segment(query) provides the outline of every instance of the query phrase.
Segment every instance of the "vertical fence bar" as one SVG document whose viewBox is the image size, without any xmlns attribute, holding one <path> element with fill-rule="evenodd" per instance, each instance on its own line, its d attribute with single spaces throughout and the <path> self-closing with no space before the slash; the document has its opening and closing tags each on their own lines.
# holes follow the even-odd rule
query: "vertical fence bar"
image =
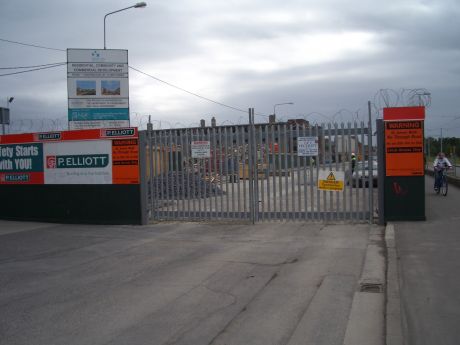
<svg viewBox="0 0 460 345">
<path fill-rule="evenodd" d="M 236 173 L 235 169 L 239 170 L 239 164 L 236 164 L 240 161 L 238 157 L 239 153 L 238 147 L 237 145 L 235 149 L 234 140 L 234 133 L 232 128 L 229 132 L 228 136 L 230 151 L 230 157 L 229 161 L 231 165 L 232 178 L 230 186 L 231 190 L 231 194 L 230 194 L 232 209 L 231 207 L 232 213 L 232 217 L 237 218 L 236 207 L 235 202 L 238 203 L 241 201 L 239 199 L 235 200 L 235 183 L 237 183 L 236 178 Z M 227 184 L 228 187 L 228 181 Z M 238 181 L 239 183 L 239 178 Z"/>
<path fill-rule="evenodd" d="M 296 209 L 295 204 L 295 171 L 296 167 L 294 167 L 295 163 L 294 156 L 295 158 L 294 147 L 294 131 L 293 126 L 291 123 L 289 130 L 290 155 L 289 156 L 290 163 L 291 191 L 291 212 L 292 216 L 290 217 L 293 221 L 296 217 L 295 213 Z"/>
<path fill-rule="evenodd" d="M 204 207 L 202 205 L 203 197 L 205 192 L 206 184 L 207 183 L 203 183 L 204 178 L 203 169 L 203 158 L 197 158 L 198 170 L 198 177 L 196 182 L 198 186 L 198 211 L 199 219 L 203 219 L 203 211 Z M 197 140 L 202 141 L 204 140 L 203 133 L 203 128 L 199 128 L 198 131 Z"/>
<path fill-rule="evenodd" d="M 211 208 L 211 213 L 217 220 L 218 216 L 217 212 L 218 208 L 218 179 L 222 177 L 218 175 L 217 162 L 217 157 L 218 153 L 217 146 L 217 140 L 216 127 L 212 127 L 212 138 L 211 136 L 212 141 L 213 163 L 213 169 L 214 179 L 212 183 L 213 183 L 214 196 L 214 208 Z"/>
<path fill-rule="evenodd" d="M 150 172 L 149 177 L 149 190 L 150 214 L 153 219 L 156 219 L 155 212 L 155 201 L 157 197 L 155 191 L 154 185 L 155 181 L 154 176 L 155 178 L 155 170 L 156 158 L 155 156 L 156 148 L 154 145 L 153 140 L 154 134 L 150 123 L 148 129 L 148 135 L 149 141 L 147 153 L 148 157 L 149 167 Z"/>
<path fill-rule="evenodd" d="M 159 221 L 160 215 L 159 210 L 161 202 L 160 187 L 160 183 L 161 179 L 160 170 L 161 159 L 160 152 L 161 154 L 159 139 L 159 134 L 156 130 L 153 134 L 153 139 L 155 151 L 154 152 L 155 158 L 154 162 L 154 166 L 155 178 L 154 176 L 155 199 L 153 204 L 155 209 L 155 219 Z"/>
<path fill-rule="evenodd" d="M 332 172 L 332 142 L 331 127 L 331 123 L 328 123 L 328 158 L 329 156 L 328 163 L 328 170 Z M 329 199 L 329 209 L 327 215 L 327 219 L 332 220 L 333 218 L 333 211 L 334 207 L 333 202 L 333 193 L 335 192 L 330 191 L 328 192 L 327 192 Z"/>
<path fill-rule="evenodd" d="M 269 133 L 270 125 L 266 125 L 264 126 L 265 136 L 265 140 L 264 159 L 264 163 L 265 161 L 267 165 L 266 176 L 267 206 L 266 208 L 267 212 L 267 217 L 270 222 L 271 218 L 271 203 L 270 182 L 271 182 L 270 177 L 270 170 L 271 166 L 270 162 L 269 137 Z"/>
<path fill-rule="evenodd" d="M 366 198 L 365 173 L 365 153 L 366 155 L 365 149 L 365 145 L 364 138 L 365 140 L 364 131 L 364 122 L 361 121 L 360 125 L 361 129 L 361 140 L 362 150 L 361 148 L 362 154 L 362 174 L 363 178 L 362 195 L 362 202 L 361 209 L 362 211 L 361 216 L 361 220 L 365 220 L 366 218 L 366 207 L 368 206 Z M 368 188 L 370 188 L 370 184 L 372 184 L 372 176 L 368 174 Z M 370 162 L 368 159 L 368 164 L 370 164 Z M 369 170 L 369 165 L 368 168 Z"/>
<path fill-rule="evenodd" d="M 260 154 L 257 155 L 258 161 L 259 163 L 259 156 L 260 158 L 260 162 L 261 168 L 262 173 L 260 179 L 260 183 L 259 192 L 261 200 L 258 202 L 256 206 L 259 211 L 259 220 L 264 221 L 265 203 L 265 198 L 264 183 L 266 178 L 265 169 L 265 149 L 263 139 L 263 127 L 261 124 L 259 127 L 259 142 L 258 147 L 260 147 Z M 259 174 L 259 170 L 257 170 L 257 175 Z"/>
<path fill-rule="evenodd" d="M 249 198 L 249 210 L 250 218 L 253 223 L 255 222 L 254 215 L 254 187 L 253 182 L 254 168 L 253 145 L 252 138 L 253 140 L 252 131 L 252 119 L 251 109 L 249 109 L 249 114 L 248 137 L 248 166 Z"/>
<path fill-rule="evenodd" d="M 303 218 L 302 217 L 303 204 L 301 198 L 302 194 L 301 181 L 301 165 L 305 165 L 306 164 L 301 164 L 301 160 L 303 160 L 299 157 L 298 142 L 300 133 L 299 128 L 300 124 L 296 124 L 296 146 L 297 144 L 296 151 L 296 162 L 297 168 L 296 166 L 297 172 L 297 196 L 298 202 L 297 200 L 299 219 Z M 302 123 L 302 127 L 304 126 Z M 303 159 L 304 161 L 304 156 Z"/>
<path fill-rule="evenodd" d="M 180 155 L 181 177 L 181 192 L 182 206 L 182 210 L 181 214 L 183 219 L 186 219 L 186 185 L 185 181 L 186 175 L 186 163 L 185 165 L 186 160 L 186 156 L 184 150 L 184 136 L 185 130 L 183 129 L 179 131 L 178 132 L 180 139 Z"/>
<path fill-rule="evenodd" d="M 339 167 L 338 144 L 338 125 L 336 122 L 334 125 L 334 143 L 335 163 L 335 167 L 336 171 L 339 171 Z M 339 219 L 340 197 L 340 194 L 344 193 L 342 192 L 343 193 L 336 192 L 336 203 L 334 211 L 334 219 L 337 220 Z M 345 183 L 345 182 L 346 181 L 342 182 Z"/>
<path fill-rule="evenodd" d="M 284 178 L 285 182 L 285 213 L 284 218 L 285 220 L 289 220 L 289 177 L 290 171 L 288 165 L 288 150 L 289 152 L 287 137 L 287 127 L 288 127 L 287 123 L 283 123 L 283 130 L 284 136 L 283 140 L 284 148 L 284 168 L 285 174 Z"/>
<path fill-rule="evenodd" d="M 279 179 L 278 177 L 279 205 L 279 219 L 283 219 L 283 204 L 282 199 L 283 201 L 282 180 L 282 167 L 281 154 L 282 150 L 281 139 L 281 127 L 279 123 L 277 126 L 277 133 L 278 153 L 278 171 Z"/>
<path fill-rule="evenodd" d="M 354 188 L 353 185 L 356 182 L 352 166 L 353 166 L 353 159 L 351 155 L 352 151 L 351 136 L 351 124 L 349 121 L 347 125 L 348 133 L 348 150 L 349 154 L 348 156 L 350 164 L 350 169 L 351 173 L 350 178 L 349 192 L 350 190 L 349 199 L 349 208 L 350 220 L 354 219 L 353 195 Z"/>
<path fill-rule="evenodd" d="M 303 218 L 305 221 L 308 217 L 309 219 L 308 208 L 308 204 L 310 201 L 310 210 L 312 210 L 313 200 L 308 197 L 308 190 L 312 188 L 311 183 L 309 188 L 307 173 L 310 172 L 310 180 L 312 176 L 311 171 L 311 156 L 305 157 L 307 156 L 303 157 L 302 156 L 303 168 L 302 170 L 303 174 L 303 193 L 304 199 L 303 208 L 304 206 Z M 306 138 L 306 127 L 304 124 L 302 127 L 302 136 Z M 308 125 L 308 129 L 310 134 L 309 136 L 311 137 L 311 125 Z M 307 169 L 307 160 L 309 165 L 308 170 Z M 310 216 L 313 214 L 312 212 Z"/>
<path fill-rule="evenodd" d="M 257 162 L 255 142 L 254 112 L 254 108 L 251 108 L 249 118 L 250 116 L 250 122 L 248 131 L 249 135 L 249 139 L 250 147 L 249 154 L 251 158 L 249 167 L 250 175 L 250 196 L 251 204 L 250 202 L 251 220 L 254 225 L 257 217 L 256 203 L 258 203 L 258 195 L 256 199 L 257 189 Z"/>
<path fill-rule="evenodd" d="M 180 209 L 181 209 L 180 205 L 182 190 L 180 182 L 179 173 L 179 159 L 178 140 L 177 136 L 178 131 L 174 129 L 173 133 L 174 133 L 173 139 L 174 137 L 174 144 L 173 142 L 174 151 L 173 158 L 174 156 L 175 166 L 175 179 L 173 189 L 173 193 L 175 194 L 176 198 L 176 204 L 175 211 L 173 207 L 173 213 L 176 213 L 176 217 L 180 217 Z"/>
<path fill-rule="evenodd" d="M 197 193 L 197 189 L 196 182 L 198 174 L 198 165 L 196 165 L 195 160 L 192 156 L 191 146 L 190 145 L 191 159 L 191 174 L 192 172 L 191 179 L 192 177 L 191 184 L 190 182 L 192 193 L 191 191 L 190 196 L 192 203 L 192 207 L 193 215 L 194 219 L 197 215 L 196 203 Z M 194 141 L 194 138 L 195 134 L 192 128 L 190 131 L 190 136 L 188 142 L 191 145 L 192 141 Z"/>
<path fill-rule="evenodd" d="M 253 201 L 252 205 L 253 209 L 252 208 L 253 218 L 253 224 L 258 220 L 259 216 L 259 210 L 258 206 L 259 202 L 259 195 L 258 186 L 259 188 L 258 179 L 258 162 L 257 145 L 256 134 L 254 112 L 254 108 L 251 108 L 251 136 L 252 154 L 253 158 L 252 160 L 253 164 L 252 175 Z"/>
<path fill-rule="evenodd" d="M 165 186 L 166 181 L 164 180 L 165 165 L 164 154 L 165 156 L 163 141 L 163 131 L 161 130 L 157 133 L 159 134 L 158 138 L 159 148 L 160 165 L 159 166 L 160 170 L 159 171 L 159 191 L 161 203 L 160 201 L 159 206 L 159 211 L 162 211 L 161 212 L 160 216 L 164 219 L 164 215 L 165 193 L 166 191 L 164 186 Z"/>
<path fill-rule="evenodd" d="M 314 175 L 314 168 L 316 169 L 317 168 L 313 166 L 314 162 L 317 167 L 318 166 L 319 160 L 319 154 L 319 150 L 317 155 L 313 158 L 309 157 L 310 185 L 310 199 L 311 219 L 315 219 L 315 206 Z M 309 130 L 308 132 L 310 137 L 314 136 L 319 139 L 318 132 L 318 127 L 316 124 L 314 134 L 312 134 L 312 128 L 313 127 L 309 126 Z M 318 139 L 318 146 L 320 144 Z M 319 146 L 318 149 L 320 150 Z"/>
<path fill-rule="evenodd" d="M 240 172 L 240 166 L 242 166 L 242 164 L 240 161 L 242 146 L 244 143 L 242 144 L 240 139 L 239 126 L 236 126 L 235 128 L 234 126 L 236 138 L 237 156 L 237 171 L 238 175 L 237 186 L 238 214 L 238 218 L 242 219 L 242 212 L 241 208 L 242 204 L 241 199 L 241 187 L 240 183 L 241 179 Z"/>
<path fill-rule="evenodd" d="M 223 148 L 224 156 L 224 162 L 226 174 L 225 185 L 226 196 L 225 199 L 225 204 L 226 218 L 230 218 L 230 214 L 229 183 L 228 185 L 229 181 L 228 182 L 230 172 L 230 168 L 229 163 L 230 165 L 233 159 L 233 152 L 234 151 L 229 148 L 228 128 L 226 126 L 224 129 L 224 139 L 223 139 L 225 144 Z"/>
<path fill-rule="evenodd" d="M 190 168 L 191 160 L 190 154 L 190 150 L 188 130 L 184 129 L 184 134 L 182 150 L 184 157 L 184 161 L 185 163 L 184 168 L 184 172 L 186 177 L 185 181 L 186 197 L 186 205 L 187 203 L 186 212 L 186 216 L 189 220 L 191 216 L 191 203 L 190 201 L 192 197 L 191 194 L 191 183 L 190 176 L 193 176 L 193 169 Z"/>
<path fill-rule="evenodd" d="M 272 166 L 272 171 L 273 193 L 273 218 L 278 218 L 279 220 L 279 217 L 277 217 L 277 196 L 276 175 L 276 167 L 277 157 L 275 154 L 275 124 L 272 124 L 268 126 L 270 126 L 271 136 L 271 150 L 272 162 L 271 160 Z"/>
<path fill-rule="evenodd" d="M 341 151 L 342 169 L 344 172 L 345 178 L 344 182 L 345 186 L 344 187 L 344 191 L 342 195 L 342 219 L 346 219 L 346 200 L 348 188 L 347 184 L 349 183 L 349 178 L 347 174 L 348 173 L 346 163 L 347 163 L 345 158 L 347 157 L 348 153 L 347 149 L 346 151 L 345 132 L 344 124 L 342 121 L 341 126 L 341 133 L 342 131 L 341 144 L 342 149 Z"/>
<path fill-rule="evenodd" d="M 354 150 L 355 154 L 357 157 L 355 169 L 356 173 L 356 191 L 355 195 L 356 209 L 356 215 L 355 219 L 359 220 L 359 205 L 360 207 L 359 198 L 359 183 L 363 181 L 358 181 L 360 180 L 358 164 L 360 160 L 359 158 L 359 154 L 358 139 L 357 123 L 355 120 L 353 129 L 354 131 Z"/>
<path fill-rule="evenodd" d="M 219 140 L 218 138 L 219 144 L 219 169 L 220 175 L 221 177 L 219 182 L 220 188 L 222 192 L 224 191 L 223 187 L 223 183 L 224 173 L 225 172 L 224 167 L 225 162 L 223 150 L 222 139 L 222 132 L 224 128 L 220 127 L 218 133 L 219 131 Z M 220 197 L 220 209 L 219 216 L 222 220 L 223 216 L 223 201 L 224 199 L 223 192 Z M 227 168 L 227 172 L 225 175 L 226 182 L 228 179 L 228 166 Z M 227 190 L 224 194 L 228 194 Z"/>
<path fill-rule="evenodd" d="M 162 218 L 165 219 L 167 214 L 165 209 L 166 207 L 166 199 L 167 201 L 166 194 L 166 182 L 165 177 L 167 170 L 166 162 L 167 164 L 166 156 L 167 154 L 164 141 L 164 132 L 162 129 L 159 134 L 160 134 L 159 140 L 160 140 L 161 153 L 161 157 L 160 164 L 161 164 L 160 171 L 161 175 L 160 190 L 162 203 L 161 204 L 161 210 Z"/>
<path fill-rule="evenodd" d="M 321 132 L 322 152 L 321 166 L 324 170 L 325 168 L 325 158 L 326 154 L 325 137 L 325 126 L 324 122 L 321 126 Z M 322 215 L 323 219 L 325 219 L 326 203 L 326 191 L 322 191 L 323 201 L 324 212 Z M 318 188 L 318 193 L 317 198 L 318 196 L 319 210 L 321 216 L 321 202 L 319 193 L 319 189 Z M 319 165 L 318 163 L 318 168 L 317 179 L 319 179 Z"/>
<path fill-rule="evenodd" d="M 370 166 L 369 167 L 369 175 L 371 179 L 372 177 L 372 183 L 370 184 L 368 192 L 369 192 L 369 223 L 372 224 L 373 222 L 374 195 L 373 192 L 373 179 L 374 181 L 373 172 L 373 165 L 374 159 L 373 155 L 372 130 L 372 122 L 371 103 L 372 102 L 368 101 L 368 117 L 369 115 L 368 124 L 368 158 Z"/>
<path fill-rule="evenodd" d="M 206 208 L 207 212 L 207 217 L 208 219 L 212 219 L 212 206 L 213 200 L 212 175 L 212 160 L 213 148 L 211 142 L 211 134 L 212 128 L 208 128 L 206 131 L 206 141 L 208 141 L 210 145 L 210 156 L 205 162 L 207 169 L 207 177 L 209 185 L 209 191 L 207 195 L 206 196 L 208 207 Z"/>
<path fill-rule="evenodd" d="M 243 203 L 243 207 L 246 220 L 248 217 L 248 213 L 247 202 L 248 204 L 247 195 L 247 181 L 249 172 L 249 168 L 246 163 L 246 159 L 248 151 L 248 146 L 249 142 L 247 133 L 246 129 L 249 130 L 249 128 L 245 126 L 246 127 L 241 127 L 243 139 L 243 148 L 242 157 L 243 167 L 242 171 L 243 179 L 243 196 L 244 194 Z M 248 174 L 246 174 L 246 169 L 248 169 Z"/>
<path fill-rule="evenodd" d="M 167 183 L 169 184 L 169 188 L 167 189 L 168 195 L 167 193 L 168 199 L 167 206 L 168 218 L 172 219 L 173 204 L 174 206 L 173 193 L 174 193 L 172 189 L 173 185 L 174 172 L 173 169 L 173 146 L 172 138 L 173 134 L 171 129 L 170 128 L 168 135 L 165 137 L 167 141 L 168 149 L 168 168 Z"/>
</svg>

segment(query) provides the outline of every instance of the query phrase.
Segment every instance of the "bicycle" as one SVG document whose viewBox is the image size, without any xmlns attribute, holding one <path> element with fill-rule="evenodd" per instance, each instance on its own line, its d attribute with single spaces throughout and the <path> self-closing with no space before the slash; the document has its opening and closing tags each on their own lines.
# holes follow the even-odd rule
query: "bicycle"
<svg viewBox="0 0 460 345">
<path fill-rule="evenodd" d="M 438 179 L 438 183 L 435 182 L 435 187 L 434 187 L 436 194 L 440 194 L 444 196 L 446 196 L 448 192 L 448 184 L 446 176 L 444 172 L 445 170 L 449 168 L 449 167 L 445 168 L 441 168 L 435 169 L 435 179 Z M 436 174 L 440 174 L 440 176 L 436 177 Z"/>
</svg>

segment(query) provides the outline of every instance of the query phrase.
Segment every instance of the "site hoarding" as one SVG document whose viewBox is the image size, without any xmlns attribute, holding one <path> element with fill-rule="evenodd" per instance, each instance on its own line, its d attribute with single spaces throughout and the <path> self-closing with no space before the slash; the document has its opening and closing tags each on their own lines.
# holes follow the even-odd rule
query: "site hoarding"
<svg viewBox="0 0 460 345">
<path fill-rule="evenodd" d="M 112 129 L 99 129 L 72 131 L 18 134 L 0 136 L 0 184 L 139 184 L 139 150 L 138 133 L 136 128 L 116 128 Z"/>
<path fill-rule="evenodd" d="M 128 50 L 104 49 L 67 49 L 68 118 L 70 130 L 77 129 L 106 128 L 129 127 L 129 88 L 128 65 Z"/>
</svg>

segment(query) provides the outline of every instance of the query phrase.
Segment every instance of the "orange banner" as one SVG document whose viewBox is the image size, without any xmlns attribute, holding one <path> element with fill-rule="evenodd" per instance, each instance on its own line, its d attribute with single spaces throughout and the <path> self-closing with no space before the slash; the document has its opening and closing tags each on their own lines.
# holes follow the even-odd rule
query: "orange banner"
<svg viewBox="0 0 460 345">
<path fill-rule="evenodd" d="M 117 139 L 112 141 L 112 160 L 113 168 L 112 166 L 113 174 L 112 176 L 113 184 L 139 184 L 139 150 L 138 139 Z"/>
<path fill-rule="evenodd" d="M 423 121 L 385 121 L 386 174 L 386 176 L 424 176 L 423 140 L 424 136 L 423 131 Z"/>
</svg>

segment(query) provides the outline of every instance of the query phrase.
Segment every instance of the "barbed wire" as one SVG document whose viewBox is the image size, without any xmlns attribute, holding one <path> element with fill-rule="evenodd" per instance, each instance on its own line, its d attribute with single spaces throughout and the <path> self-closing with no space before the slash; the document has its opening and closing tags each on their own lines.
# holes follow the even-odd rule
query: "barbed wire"
<svg viewBox="0 0 460 345">
<path fill-rule="evenodd" d="M 374 111 L 377 115 L 377 118 L 382 117 L 383 108 L 388 107 L 420 106 L 431 107 L 431 92 L 424 88 L 418 88 L 410 89 L 402 88 L 398 90 L 392 89 L 382 89 L 378 90 L 374 96 L 372 104 Z"/>
<path fill-rule="evenodd" d="M 421 105 L 430 106 L 431 102 L 431 93 L 426 89 L 421 88 L 417 89 L 401 89 L 398 91 L 391 89 L 381 89 L 375 94 L 373 103 L 371 101 L 372 120 L 382 116 L 382 111 L 384 107 Z M 50 131 L 62 131 L 68 129 L 68 120 L 67 116 L 57 117 L 58 118 L 41 117 L 40 114 L 35 114 L 34 118 L 21 118 L 13 119 L 7 129 L 7 133 L 45 132 Z M 299 114 L 293 117 L 301 118 L 307 121 L 313 125 L 328 123 L 340 123 L 336 120 L 340 119 L 341 123 L 367 122 L 367 111 L 363 115 L 362 108 L 354 110 L 342 108 L 331 115 L 327 115 L 320 112 L 312 112 L 305 114 Z M 155 116 L 148 113 L 130 112 L 130 126 L 137 127 L 141 130 L 147 129 L 147 124 L 151 121 L 153 129 L 169 129 L 195 127 L 200 127 L 199 121 L 188 123 L 186 119 L 176 119 L 169 121 Z M 241 116 L 237 119 L 230 120 L 225 118 L 217 125 L 244 125 L 248 123 L 248 116 Z M 268 123 L 266 117 L 259 117 L 259 123 Z M 288 121 L 287 116 L 276 119 L 279 121 Z M 360 118 L 360 111 L 362 115 Z"/>
</svg>

